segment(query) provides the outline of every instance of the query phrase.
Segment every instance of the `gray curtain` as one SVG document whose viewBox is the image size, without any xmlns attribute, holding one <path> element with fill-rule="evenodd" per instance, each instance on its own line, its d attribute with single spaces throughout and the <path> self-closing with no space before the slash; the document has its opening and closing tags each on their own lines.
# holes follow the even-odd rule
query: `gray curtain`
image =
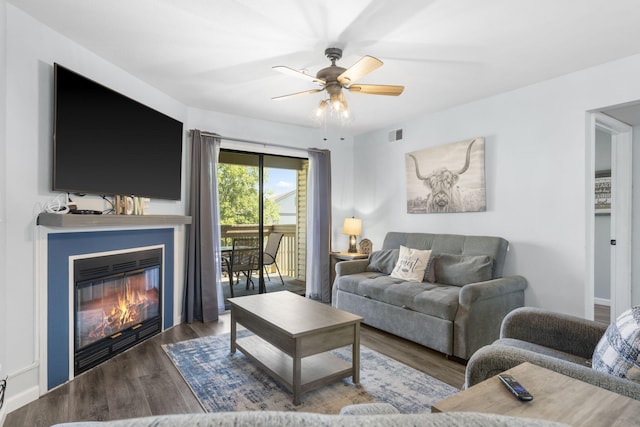
<svg viewBox="0 0 640 427">
<path fill-rule="evenodd" d="M 220 237 L 220 229 L 217 182 L 217 167 L 220 142 L 219 138 L 202 135 L 199 130 L 192 130 L 192 146 L 189 214 L 193 218 L 190 226 L 187 253 L 187 266 L 185 290 L 185 311 L 186 321 L 191 323 L 195 320 L 200 320 L 204 322 L 217 320 L 219 312 L 224 311 L 224 299 L 221 286 Z"/>
<path fill-rule="evenodd" d="M 331 171 L 330 150 L 324 150 L 310 149 L 309 153 L 309 167 L 307 189 L 307 256 L 306 279 L 306 297 L 323 302 L 330 302 L 331 289 L 330 276 L 330 255 L 329 257 L 331 238 Z"/>
</svg>

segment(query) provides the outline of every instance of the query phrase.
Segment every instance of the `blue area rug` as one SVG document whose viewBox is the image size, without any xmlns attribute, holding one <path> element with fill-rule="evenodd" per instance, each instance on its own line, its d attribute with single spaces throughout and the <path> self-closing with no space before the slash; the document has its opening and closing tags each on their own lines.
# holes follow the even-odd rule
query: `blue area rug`
<svg viewBox="0 0 640 427">
<path fill-rule="evenodd" d="M 292 402 L 292 394 L 254 364 L 239 351 L 232 355 L 229 353 L 230 343 L 229 333 L 223 335 L 206 337 L 161 346 L 170 358 L 207 412 L 254 410 L 287 411 L 299 411 L 332 414 L 336 414 L 346 405 L 358 403 L 384 402 L 392 404 L 402 413 L 430 413 L 430 405 L 459 391 L 455 388 L 366 347 L 361 345 L 360 385 L 353 384 L 350 377 L 329 385 L 301 394 L 302 405 L 295 406 Z M 351 361 L 351 347 L 331 351 L 336 357 Z M 248 334 L 246 330 L 238 331 L 238 337 Z"/>
</svg>

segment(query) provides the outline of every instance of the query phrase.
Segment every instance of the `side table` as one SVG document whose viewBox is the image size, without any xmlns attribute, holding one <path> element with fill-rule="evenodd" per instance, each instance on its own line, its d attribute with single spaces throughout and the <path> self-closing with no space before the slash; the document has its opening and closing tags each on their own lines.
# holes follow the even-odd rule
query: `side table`
<svg viewBox="0 0 640 427">
<path fill-rule="evenodd" d="M 549 420 L 577 426 L 620 426 L 637 425 L 640 412 L 640 402 L 632 399 L 530 363 L 526 362 L 504 372 L 511 375 L 532 394 L 533 400 L 529 402 L 518 401 L 495 376 L 432 405 L 432 412 L 471 411 Z"/>
</svg>

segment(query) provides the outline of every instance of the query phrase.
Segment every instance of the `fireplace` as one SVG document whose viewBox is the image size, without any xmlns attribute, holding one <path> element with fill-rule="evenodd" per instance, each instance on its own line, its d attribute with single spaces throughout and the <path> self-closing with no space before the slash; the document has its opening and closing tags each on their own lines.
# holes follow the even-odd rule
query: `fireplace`
<svg viewBox="0 0 640 427">
<path fill-rule="evenodd" d="M 162 262 L 163 256 L 161 247 L 109 255 L 78 259 L 73 261 L 74 303 L 74 375 L 78 375 L 129 348 L 160 332 L 162 328 Z"/>
</svg>

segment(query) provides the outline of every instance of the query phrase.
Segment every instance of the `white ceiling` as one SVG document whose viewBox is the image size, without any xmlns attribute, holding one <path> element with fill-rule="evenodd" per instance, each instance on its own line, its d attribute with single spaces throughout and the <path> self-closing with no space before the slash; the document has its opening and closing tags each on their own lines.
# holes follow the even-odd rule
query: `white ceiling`
<svg viewBox="0 0 640 427">
<path fill-rule="evenodd" d="M 271 97 L 316 88 L 311 83 L 275 72 L 271 66 L 286 65 L 313 74 L 330 63 L 324 56 L 324 48 L 336 46 L 344 49 L 344 57 L 337 64 L 347 68 L 364 55 L 373 55 L 386 64 L 362 79 L 360 83 L 405 85 L 405 91 L 399 98 L 346 93 L 354 118 L 344 131 L 355 134 L 386 127 L 427 112 L 435 111 L 520 87 L 620 58 L 640 53 L 640 0 L 207 0 L 7 0 L 40 21 L 183 103 L 198 108 L 312 127 L 311 113 L 323 97 L 319 93 L 276 102 Z"/>
</svg>

